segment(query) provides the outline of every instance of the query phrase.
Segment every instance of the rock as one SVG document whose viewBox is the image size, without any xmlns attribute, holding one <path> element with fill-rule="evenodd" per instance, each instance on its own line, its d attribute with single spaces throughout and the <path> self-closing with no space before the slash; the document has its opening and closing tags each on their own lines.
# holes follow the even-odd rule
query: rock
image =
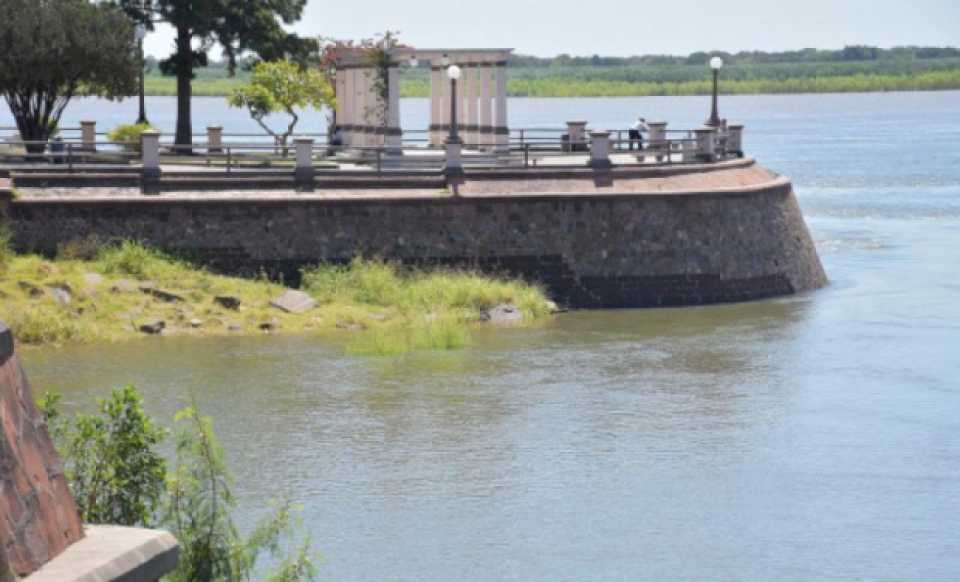
<svg viewBox="0 0 960 582">
<path fill-rule="evenodd" d="M 243 330 L 242 326 L 240 324 L 233 322 L 231 322 L 226 325 L 229 332 L 239 332 Z"/>
<path fill-rule="evenodd" d="M 506 326 L 520 324 L 523 320 L 523 313 L 515 306 L 511 304 L 500 304 L 482 313 L 481 320 L 490 322 L 495 325 Z"/>
<path fill-rule="evenodd" d="M 72 301 L 72 290 L 69 285 L 63 283 L 59 284 L 51 285 L 47 287 L 49 293 L 59 305 L 69 305 Z"/>
<path fill-rule="evenodd" d="M 25 281 L 19 281 L 18 286 L 30 297 L 34 298 L 39 297 L 44 295 L 43 290 L 39 287 L 29 282 Z"/>
<path fill-rule="evenodd" d="M 317 306 L 317 302 L 310 295 L 302 291 L 288 290 L 281 295 L 270 302 L 270 305 L 289 313 L 299 314 L 310 310 Z"/>
<path fill-rule="evenodd" d="M 153 320 L 139 326 L 139 330 L 143 333 L 151 335 L 161 335 L 166 326 L 164 320 Z"/>
<path fill-rule="evenodd" d="M 194 318 L 189 321 L 189 325 L 193 328 L 197 328 L 202 327 L 203 323 L 203 321 L 199 319 Z"/>
<path fill-rule="evenodd" d="M 183 302 L 184 298 L 181 296 L 169 291 L 164 290 L 148 285 L 140 285 L 140 291 L 146 294 L 150 295 L 159 300 L 170 303 L 177 302 Z"/>
<path fill-rule="evenodd" d="M 100 285 L 104 283 L 104 278 L 102 275 L 95 273 L 85 273 L 83 276 L 83 280 L 86 286 L 95 287 Z"/>
<path fill-rule="evenodd" d="M 227 309 L 235 310 L 239 309 L 241 303 L 241 299 L 231 296 L 217 296 L 213 299 L 215 303 Z"/>
<path fill-rule="evenodd" d="M 112 284 L 111 289 L 114 292 L 128 293 L 138 291 L 145 283 L 142 284 L 129 279 L 119 279 Z"/>
<path fill-rule="evenodd" d="M 269 321 L 260 323 L 258 326 L 259 329 L 267 333 L 277 330 L 279 327 L 279 323 L 275 320 L 271 320 Z"/>
</svg>

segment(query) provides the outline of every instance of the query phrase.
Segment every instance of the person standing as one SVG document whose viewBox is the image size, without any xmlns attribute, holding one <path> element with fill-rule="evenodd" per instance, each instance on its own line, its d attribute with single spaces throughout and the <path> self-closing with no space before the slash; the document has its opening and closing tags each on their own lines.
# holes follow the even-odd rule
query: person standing
<svg viewBox="0 0 960 582">
<path fill-rule="evenodd" d="M 634 143 L 638 143 L 638 150 L 643 150 L 643 138 L 642 133 L 649 130 L 644 118 L 638 117 L 636 121 L 631 127 L 629 131 L 629 150 L 633 150 Z"/>
</svg>

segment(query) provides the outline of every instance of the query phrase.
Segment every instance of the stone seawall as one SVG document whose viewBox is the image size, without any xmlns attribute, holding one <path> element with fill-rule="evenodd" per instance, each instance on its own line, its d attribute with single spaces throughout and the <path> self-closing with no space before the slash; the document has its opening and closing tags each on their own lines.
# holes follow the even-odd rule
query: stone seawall
<svg viewBox="0 0 960 582">
<path fill-rule="evenodd" d="M 789 181 L 750 163 L 712 173 L 698 172 L 674 178 L 636 179 L 631 192 L 585 180 L 582 190 L 569 180 L 562 191 L 512 193 L 476 185 L 466 184 L 464 197 L 454 198 L 439 192 L 376 192 L 297 196 L 229 197 L 214 195 L 68 199 L 30 199 L 13 201 L 9 211 L 19 249 L 52 254 L 59 244 L 93 235 L 102 240 L 132 239 L 201 260 L 219 271 L 251 274 L 263 269 L 296 280 L 299 267 L 323 261 L 347 261 L 358 254 L 411 263 L 461 265 L 520 276 L 543 283 L 558 302 L 571 306 L 595 308 L 688 305 L 747 300 L 805 291 L 825 285 L 826 278 Z"/>
</svg>

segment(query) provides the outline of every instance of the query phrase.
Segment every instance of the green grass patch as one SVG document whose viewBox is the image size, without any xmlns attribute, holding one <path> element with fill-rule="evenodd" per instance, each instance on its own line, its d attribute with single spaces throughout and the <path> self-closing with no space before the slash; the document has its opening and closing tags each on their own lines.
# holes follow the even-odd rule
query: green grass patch
<svg viewBox="0 0 960 582">
<path fill-rule="evenodd" d="M 549 317 L 550 309 L 544 291 L 527 283 L 450 270 L 408 270 L 380 261 L 358 259 L 345 266 L 324 266 L 305 270 L 302 288 L 316 298 L 320 306 L 303 314 L 289 314 L 271 306 L 269 302 L 285 291 L 283 286 L 264 277 L 253 279 L 222 276 L 132 241 L 101 248 L 93 238 L 62 245 L 57 259 L 50 260 L 34 255 L 15 255 L 6 244 L 0 245 L 0 318 L 11 326 L 19 343 L 41 345 L 123 340 L 143 336 L 138 327 L 157 318 L 166 322 L 166 335 L 194 335 L 198 336 L 243 334 L 316 332 L 341 338 L 350 353 L 370 355 L 398 355 L 417 350 L 452 350 L 469 344 L 472 326 L 479 325 L 483 311 L 501 303 L 511 303 L 522 309 L 530 325 Z M 228 309 L 215 299 L 220 295 L 240 299 L 240 309 Z M 167 301 L 140 288 L 160 289 L 182 298 L 178 301 Z M 58 300 L 54 289 L 68 289 L 69 301 Z"/>
</svg>

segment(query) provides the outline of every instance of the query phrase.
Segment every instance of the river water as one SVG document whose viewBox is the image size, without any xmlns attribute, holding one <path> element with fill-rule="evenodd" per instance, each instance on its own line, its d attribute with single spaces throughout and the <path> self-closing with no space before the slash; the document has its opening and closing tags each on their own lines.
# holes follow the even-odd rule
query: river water
<svg viewBox="0 0 960 582">
<path fill-rule="evenodd" d="M 325 557 L 324 578 L 345 580 L 955 580 L 960 573 L 960 109 L 960 93 L 949 93 L 742 97 L 724 98 L 721 112 L 748 124 L 744 148 L 770 168 L 791 176 L 832 284 L 822 291 L 764 302 L 699 308 L 569 313 L 538 329 L 481 332 L 467 350 L 380 360 L 346 356 L 341 345 L 311 337 L 158 340 L 27 352 L 25 360 L 36 389 L 61 390 L 70 409 L 87 409 L 112 386 L 132 382 L 144 392 L 149 410 L 164 420 L 193 397 L 213 417 L 235 473 L 244 526 L 263 513 L 267 500 L 286 493 L 303 506 L 306 525 Z M 512 125 L 556 125 L 580 117 L 602 127 L 620 127 L 639 114 L 690 126 L 708 111 L 703 98 L 512 100 Z M 426 102 L 414 100 L 403 105 L 412 127 L 425 116 Z M 89 101 L 69 114 L 89 118 L 110 109 Z"/>
</svg>

